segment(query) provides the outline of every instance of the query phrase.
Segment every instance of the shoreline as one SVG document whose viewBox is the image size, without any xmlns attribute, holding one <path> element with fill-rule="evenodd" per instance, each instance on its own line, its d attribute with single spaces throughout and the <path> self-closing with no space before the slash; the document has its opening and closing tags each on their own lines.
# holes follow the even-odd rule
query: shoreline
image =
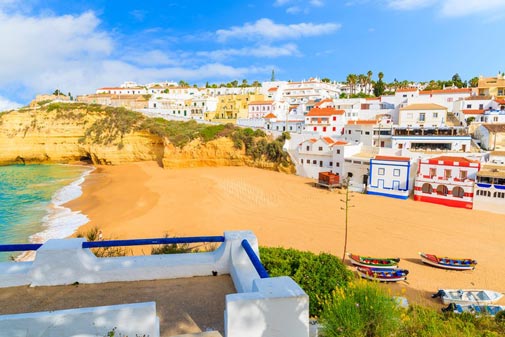
<svg viewBox="0 0 505 337">
<path fill-rule="evenodd" d="M 341 208 L 342 193 L 313 188 L 311 179 L 270 171 L 246 167 L 221 167 L 211 168 L 163 169 L 153 162 L 142 162 L 116 166 L 101 166 L 89 175 L 82 187 L 83 195 L 63 205 L 73 210 L 79 210 L 91 220 L 77 230 L 82 233 L 95 226 L 102 230 L 104 238 L 128 239 L 162 237 L 166 234 L 177 236 L 221 235 L 228 230 L 253 230 L 262 246 L 293 248 L 317 253 L 326 252 L 341 257 L 343 253 L 344 214 Z M 389 287 L 405 293 L 409 300 L 430 304 L 435 303 L 425 297 L 441 288 L 482 288 L 505 292 L 505 286 L 501 281 L 505 276 L 505 270 L 495 267 L 502 262 L 502 247 L 505 240 L 505 216 L 482 211 L 461 209 L 410 200 L 401 200 L 353 193 L 349 215 L 349 238 L 347 251 L 368 256 L 397 256 L 401 258 L 400 267 L 410 270 L 408 281 Z M 447 271 L 423 265 L 418 255 L 419 251 L 449 256 L 472 257 L 479 262 L 475 271 Z M 151 251 L 144 246 L 133 252 L 139 254 Z"/>
<path fill-rule="evenodd" d="M 92 165 L 74 163 L 69 164 L 59 164 L 65 166 L 76 166 L 81 167 L 85 170 L 76 179 L 58 189 L 52 196 L 46 208 L 46 214 L 41 221 L 43 230 L 30 235 L 27 240 L 31 243 L 42 243 L 50 239 L 57 239 L 67 237 L 77 231 L 79 227 L 83 225 L 89 221 L 86 215 L 79 211 L 73 210 L 65 206 L 69 202 L 82 196 L 83 193 L 82 186 L 85 183 L 86 179 L 95 169 Z M 14 258 L 17 261 L 30 261 L 34 259 L 35 253 L 30 251 L 21 254 Z"/>
</svg>

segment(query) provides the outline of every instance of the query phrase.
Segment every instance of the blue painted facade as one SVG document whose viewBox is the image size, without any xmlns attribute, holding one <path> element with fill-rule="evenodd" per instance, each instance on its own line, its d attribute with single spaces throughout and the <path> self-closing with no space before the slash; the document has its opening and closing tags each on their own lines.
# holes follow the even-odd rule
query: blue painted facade
<svg viewBox="0 0 505 337">
<path fill-rule="evenodd" d="M 413 186 L 413 179 L 412 174 L 411 161 L 400 158 L 396 160 L 389 156 L 388 159 L 381 159 L 380 156 L 370 160 L 369 180 L 368 183 L 367 194 L 384 196 L 399 199 L 408 199 Z"/>
</svg>

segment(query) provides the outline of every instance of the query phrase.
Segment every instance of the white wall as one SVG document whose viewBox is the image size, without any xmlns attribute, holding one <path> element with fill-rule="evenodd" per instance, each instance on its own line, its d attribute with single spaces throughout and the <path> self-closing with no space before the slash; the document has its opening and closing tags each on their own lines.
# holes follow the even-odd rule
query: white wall
<svg viewBox="0 0 505 337">
<path fill-rule="evenodd" d="M 155 302 L 140 303 L 84 308 L 33 313 L 6 315 L 0 316 L 0 336 L 11 337 L 78 337 L 88 337 L 105 336 L 116 326 L 116 336 L 140 336 L 159 337 L 159 321 L 156 315 L 156 306 Z"/>
<path fill-rule="evenodd" d="M 96 258 L 89 249 L 82 249 L 83 239 L 72 239 L 50 240 L 37 250 L 34 263 L 5 262 L 0 265 L 0 288 L 23 285 L 38 286 L 45 286 L 71 284 L 75 282 L 84 283 L 100 283 L 118 281 L 129 281 L 180 278 L 212 275 L 213 270 L 223 274 L 230 274 L 239 294 L 228 295 L 225 315 L 226 337 L 260 337 L 279 336 L 308 337 L 308 297 L 298 285 L 288 277 L 261 279 L 242 246 L 242 240 L 247 239 L 254 251 L 259 256 L 257 239 L 251 231 L 232 231 L 224 233 L 225 241 L 216 251 L 208 253 L 200 253 L 118 257 L 112 258 Z M 254 316 L 248 315 L 249 310 L 260 314 Z M 261 328 L 255 329 L 240 329 L 251 326 Z"/>
</svg>

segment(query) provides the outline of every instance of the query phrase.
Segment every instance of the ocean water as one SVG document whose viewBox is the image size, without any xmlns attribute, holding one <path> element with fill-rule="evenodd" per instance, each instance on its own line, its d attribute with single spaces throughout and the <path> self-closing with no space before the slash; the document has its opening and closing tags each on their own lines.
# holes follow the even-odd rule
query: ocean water
<svg viewBox="0 0 505 337">
<path fill-rule="evenodd" d="M 60 238 L 69 236 L 81 225 L 88 222 L 88 218 L 79 212 L 74 212 L 62 206 L 65 203 L 80 196 L 82 192 L 80 185 L 84 182 L 84 178 L 93 170 L 89 167 L 74 165 L 13 165 L 0 167 L 0 244 L 15 243 L 35 243 L 44 242 L 51 238 Z M 0 261 L 7 261 L 13 253 L 0 253 Z"/>
</svg>

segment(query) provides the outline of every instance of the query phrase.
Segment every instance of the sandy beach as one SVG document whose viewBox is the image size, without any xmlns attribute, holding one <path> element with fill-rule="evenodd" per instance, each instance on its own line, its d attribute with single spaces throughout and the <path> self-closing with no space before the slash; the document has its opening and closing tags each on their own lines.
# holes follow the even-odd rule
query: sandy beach
<svg viewBox="0 0 505 337">
<path fill-rule="evenodd" d="M 344 231 L 343 191 L 330 191 L 313 187 L 312 180 L 292 175 L 245 167 L 196 168 L 164 170 L 152 161 L 118 166 L 100 166 L 86 180 L 83 186 L 83 196 L 66 204 L 73 210 L 80 210 L 90 218 L 90 222 L 81 228 L 81 233 L 93 226 L 100 227 L 104 236 L 118 239 L 160 237 L 166 235 L 175 236 L 220 235 L 227 230 L 251 230 L 257 235 L 260 245 L 289 247 L 316 252 L 328 252 L 341 257 L 343 253 Z M 428 203 L 359 194 L 352 194 L 349 213 L 349 230 L 347 251 L 363 255 L 401 257 L 400 267 L 410 270 L 408 281 L 395 286 L 394 289 L 404 288 L 410 300 L 430 304 L 429 295 L 439 288 L 484 288 L 505 292 L 505 216 L 487 212 L 453 208 Z M 423 265 L 418 256 L 419 251 L 457 257 L 470 257 L 479 261 L 475 271 L 447 271 Z"/>
</svg>

